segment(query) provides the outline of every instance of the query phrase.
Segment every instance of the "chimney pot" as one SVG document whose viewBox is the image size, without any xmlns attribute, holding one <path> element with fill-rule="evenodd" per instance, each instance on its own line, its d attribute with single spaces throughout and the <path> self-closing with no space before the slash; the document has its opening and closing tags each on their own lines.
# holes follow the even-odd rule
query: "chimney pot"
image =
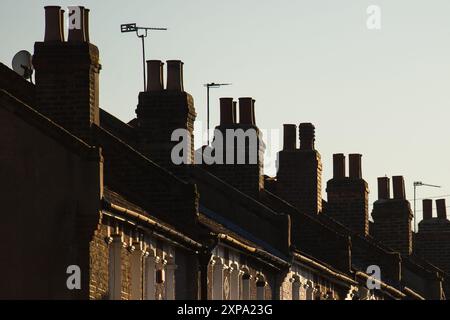
<svg viewBox="0 0 450 320">
<path fill-rule="evenodd" d="M 44 42 L 54 41 L 56 42 L 60 42 L 64 41 L 63 24 L 63 16 L 64 10 L 61 10 L 61 6 L 45 6 L 45 29 Z"/>
<path fill-rule="evenodd" d="M 436 200 L 437 213 L 437 217 L 440 219 L 445 219 L 447 218 L 446 207 L 446 203 L 445 199 L 440 199 Z"/>
<path fill-rule="evenodd" d="M 233 123 L 237 123 L 237 102 L 235 101 L 233 101 Z"/>
<path fill-rule="evenodd" d="M 147 60 L 147 92 L 162 91 L 163 89 L 163 67 L 164 63 L 160 60 Z"/>
<path fill-rule="evenodd" d="M 339 154 L 333 154 L 333 179 L 341 179 L 345 178 L 345 155 L 341 153 Z"/>
<path fill-rule="evenodd" d="M 433 201 L 430 199 L 425 199 L 422 201 L 423 209 L 423 219 L 426 220 L 431 219 L 432 217 L 432 205 Z"/>
<path fill-rule="evenodd" d="M 89 15 L 90 9 L 86 8 L 84 8 L 84 32 L 85 40 L 86 42 L 90 42 L 89 33 Z"/>
<path fill-rule="evenodd" d="M 233 98 L 220 98 L 220 125 L 225 125 L 234 124 L 235 117 L 234 112 L 233 102 Z"/>
<path fill-rule="evenodd" d="M 168 60 L 167 63 L 167 83 L 166 90 L 180 91 L 184 91 L 183 78 L 183 62 L 179 60 Z"/>
<path fill-rule="evenodd" d="M 394 176 L 392 177 L 393 181 L 393 198 L 396 199 L 406 199 L 405 189 L 405 185 L 403 176 Z"/>
<path fill-rule="evenodd" d="M 294 124 L 284 124 L 283 127 L 283 132 L 284 130 L 283 136 L 284 140 L 283 141 L 283 150 L 295 150 L 296 148 L 296 125 Z"/>
<path fill-rule="evenodd" d="M 69 24 L 68 41 L 71 42 L 86 42 L 86 36 L 85 13 L 85 8 L 82 6 L 69 6 L 69 21 L 68 26 Z"/>
<path fill-rule="evenodd" d="M 254 108 L 253 103 L 254 105 L 253 99 L 250 97 L 242 97 L 240 98 L 239 99 L 239 123 L 242 124 L 254 125 L 253 118 L 254 120 L 253 112 Z"/>
<path fill-rule="evenodd" d="M 349 157 L 349 177 L 353 179 L 362 179 L 362 172 L 361 159 L 362 155 L 360 154 L 350 154 Z"/>
<path fill-rule="evenodd" d="M 378 199 L 381 200 L 381 199 L 385 200 L 390 199 L 390 179 L 387 177 L 379 177 L 378 180 Z"/>
<path fill-rule="evenodd" d="M 300 123 L 299 128 L 300 149 L 301 150 L 315 150 L 314 146 L 315 138 L 315 128 L 313 124 L 311 123 Z"/>
</svg>

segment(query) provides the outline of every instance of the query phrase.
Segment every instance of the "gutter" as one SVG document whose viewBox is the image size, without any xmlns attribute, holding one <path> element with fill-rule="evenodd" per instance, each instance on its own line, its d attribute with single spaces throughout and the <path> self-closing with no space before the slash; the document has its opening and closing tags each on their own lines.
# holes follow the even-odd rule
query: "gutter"
<svg viewBox="0 0 450 320">
<path fill-rule="evenodd" d="M 221 233 L 217 234 L 211 233 L 211 235 L 215 236 L 220 240 L 222 240 L 229 243 L 230 244 L 250 253 L 259 255 L 270 260 L 283 267 L 289 268 L 291 265 L 290 263 L 264 250 L 256 248 L 252 246 L 246 244 L 226 234 Z"/>
<path fill-rule="evenodd" d="M 344 282 L 351 285 L 358 285 L 358 282 L 347 276 L 342 273 L 338 272 L 335 271 L 311 259 L 298 253 L 294 253 L 294 258 L 303 263 L 312 266 L 309 268 L 314 268 L 315 270 L 317 269 L 325 273 L 334 278 Z"/>
<path fill-rule="evenodd" d="M 173 229 L 162 224 L 144 215 L 129 209 L 120 206 L 112 203 L 104 199 L 103 198 L 104 209 L 109 209 L 120 213 L 124 215 L 132 218 L 152 228 L 157 229 L 161 231 L 166 234 L 178 239 L 185 243 L 186 243 L 198 249 L 202 247 L 202 245 L 194 240 Z"/>
<path fill-rule="evenodd" d="M 382 289 L 387 291 L 394 295 L 395 296 L 399 297 L 402 299 L 406 297 L 406 296 L 404 293 L 397 289 L 381 281 L 370 276 L 363 272 L 359 271 L 357 271 L 356 274 L 357 277 L 360 277 L 365 279 L 366 280 L 370 278 L 370 280 L 374 282 L 379 284 Z"/>
<path fill-rule="evenodd" d="M 417 299 L 418 300 L 426 300 L 425 298 L 411 289 L 405 286 L 403 289 L 405 292 L 407 294 Z"/>
</svg>

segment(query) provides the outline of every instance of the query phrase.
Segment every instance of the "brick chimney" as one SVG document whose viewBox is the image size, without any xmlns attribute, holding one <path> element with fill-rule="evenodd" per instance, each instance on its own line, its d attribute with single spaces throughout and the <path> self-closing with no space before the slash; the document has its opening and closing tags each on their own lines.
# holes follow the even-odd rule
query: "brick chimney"
<svg viewBox="0 0 450 320">
<path fill-rule="evenodd" d="M 414 252 L 432 263 L 446 272 L 450 274 L 450 222 L 447 218 L 446 209 L 446 204 L 445 199 L 436 200 L 437 217 L 432 217 L 432 200 L 428 199 L 423 200 L 423 220 L 418 225 L 418 233 L 416 234 L 415 241 Z"/>
<path fill-rule="evenodd" d="M 368 199 L 369 191 L 367 182 L 362 177 L 361 154 L 349 154 L 349 176 L 346 178 L 345 169 L 345 154 L 333 154 L 333 178 L 327 182 L 327 192 L 328 200 L 326 214 L 332 217 L 346 226 L 355 232 L 365 236 L 369 235 L 369 224 Z"/>
<path fill-rule="evenodd" d="M 75 135 L 86 141 L 90 141 L 90 130 L 91 124 L 99 124 L 99 72 L 101 68 L 99 61 L 99 52 L 97 47 L 89 42 L 88 17 L 89 10 L 83 7 L 69 7 L 69 24 L 68 41 L 64 41 L 64 11 L 58 6 L 45 6 L 45 33 L 43 42 L 36 42 L 34 47 L 33 64 L 36 71 L 35 75 L 36 85 L 36 101 L 39 111 Z"/>
<path fill-rule="evenodd" d="M 276 192 L 278 196 L 287 201 L 299 209 L 301 212 L 309 214 L 319 214 L 322 210 L 321 180 L 322 174 L 322 166 L 320 153 L 315 148 L 315 127 L 310 123 L 301 123 L 299 126 L 299 132 L 300 148 L 296 147 L 296 127 L 293 123 L 284 125 L 284 134 L 283 149 L 278 154 L 278 161 L 279 165 L 277 175 Z"/>
<path fill-rule="evenodd" d="M 263 158 L 265 145 L 262 139 L 262 135 L 255 122 L 255 100 L 250 97 L 239 98 L 239 122 L 236 121 L 236 104 L 232 98 L 220 98 L 220 123 L 215 129 L 214 138 L 212 144 L 215 163 L 211 165 L 207 165 L 206 168 L 223 180 L 251 196 L 257 197 L 260 190 L 264 187 L 263 164 Z"/>
<path fill-rule="evenodd" d="M 136 111 L 137 117 L 137 126 L 140 150 L 152 160 L 162 166 L 176 171 L 183 170 L 183 164 L 192 164 L 194 157 L 194 141 L 193 132 L 196 115 L 193 98 L 190 94 L 184 91 L 183 78 L 183 62 L 176 60 L 167 60 L 167 84 L 165 90 L 163 82 L 163 62 L 159 60 L 148 60 L 147 65 L 148 72 L 147 91 L 139 93 L 139 100 Z M 184 146 L 181 151 L 176 146 L 180 147 Z"/>
<path fill-rule="evenodd" d="M 404 255 L 409 255 L 412 251 L 412 235 L 411 224 L 413 216 L 409 202 L 406 198 L 405 191 L 405 185 L 403 176 L 393 176 L 393 198 L 390 198 L 389 189 L 389 178 L 386 177 L 378 178 L 379 199 L 374 202 L 372 217 L 374 221 L 373 226 L 373 236 L 387 246 Z"/>
</svg>

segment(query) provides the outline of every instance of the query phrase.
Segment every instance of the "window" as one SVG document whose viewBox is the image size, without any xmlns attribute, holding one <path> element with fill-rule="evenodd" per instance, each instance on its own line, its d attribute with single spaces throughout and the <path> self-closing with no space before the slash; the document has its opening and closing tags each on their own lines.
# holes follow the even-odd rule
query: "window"
<svg viewBox="0 0 450 320">
<path fill-rule="evenodd" d="M 292 283 L 292 300 L 299 300 L 300 298 L 300 291 L 301 285 L 300 281 L 298 277 L 294 277 Z"/>
<path fill-rule="evenodd" d="M 213 269 L 213 281 L 212 300 L 223 300 L 223 275 L 224 267 L 222 259 L 218 257 L 214 257 L 212 261 L 211 265 Z"/>
<path fill-rule="evenodd" d="M 130 253 L 131 275 L 131 300 L 142 300 L 142 285 L 141 287 L 142 281 L 142 251 L 138 249 L 134 250 Z"/>
<path fill-rule="evenodd" d="M 245 273 L 242 277 L 242 300 L 250 300 L 250 279 L 251 277 L 249 273 Z"/>
<path fill-rule="evenodd" d="M 122 238 L 120 234 L 112 235 L 109 246 L 109 300 L 121 300 L 121 277 L 122 279 L 121 270 L 121 252 L 123 244 L 122 243 Z"/>
<path fill-rule="evenodd" d="M 155 294 L 156 272 L 155 268 L 157 260 L 157 259 L 152 249 L 147 257 L 146 256 L 145 263 L 145 278 L 144 276 L 145 282 L 144 280 L 145 286 L 145 296 L 146 300 L 155 300 Z"/>
<path fill-rule="evenodd" d="M 266 281 L 265 283 L 264 279 L 259 279 L 256 284 L 257 290 L 257 300 L 265 300 L 265 293 Z"/>
<path fill-rule="evenodd" d="M 230 273 L 230 300 L 238 300 L 239 298 L 239 289 L 240 291 L 239 284 L 239 277 L 240 271 L 237 263 L 233 263 L 230 268 L 231 272 Z"/>
</svg>

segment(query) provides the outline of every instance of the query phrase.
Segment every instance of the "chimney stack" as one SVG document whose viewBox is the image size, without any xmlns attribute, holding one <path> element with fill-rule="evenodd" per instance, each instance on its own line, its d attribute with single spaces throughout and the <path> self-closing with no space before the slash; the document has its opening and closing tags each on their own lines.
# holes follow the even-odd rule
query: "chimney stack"
<svg viewBox="0 0 450 320">
<path fill-rule="evenodd" d="M 36 105 L 40 112 L 78 137 L 89 143 L 91 136 L 91 124 L 99 124 L 99 73 L 101 68 L 98 49 L 95 45 L 88 43 L 89 35 L 87 22 L 89 10 L 82 7 L 69 7 L 69 27 L 68 42 L 64 41 L 64 35 L 63 10 L 57 6 L 46 6 L 45 11 L 45 34 L 43 42 L 36 42 L 34 47 L 33 64 L 35 68 L 36 96 Z"/>
<path fill-rule="evenodd" d="M 161 91 L 164 89 L 163 86 L 163 67 L 164 63 L 160 60 L 147 60 L 147 90 L 148 92 Z"/>
<path fill-rule="evenodd" d="M 345 155 L 341 153 L 339 154 L 333 154 L 333 179 L 343 179 L 346 177 L 345 162 Z"/>
<path fill-rule="evenodd" d="M 261 133 L 256 125 L 254 114 L 254 110 L 255 100 L 250 97 L 242 97 L 238 99 L 239 101 L 239 121 L 237 124 L 235 112 L 236 105 L 232 98 L 220 98 L 220 123 L 215 129 L 215 134 L 221 134 L 221 137 L 215 136 L 212 145 L 215 150 L 214 155 L 216 163 L 212 164 L 205 164 L 205 168 L 220 178 L 241 191 L 249 195 L 258 198 L 260 190 L 264 188 L 263 162 L 263 158 L 265 147 Z M 217 143 L 218 140 L 223 143 Z"/>
<path fill-rule="evenodd" d="M 390 179 L 387 177 L 379 177 L 378 180 L 378 200 L 385 200 L 390 199 Z"/>
<path fill-rule="evenodd" d="M 368 235 L 369 231 L 369 226 L 368 197 L 369 191 L 367 182 L 362 179 L 361 158 L 361 154 L 349 154 L 349 178 L 345 174 L 345 154 L 333 154 L 333 178 L 327 182 L 327 190 L 328 200 L 327 209 L 325 213 L 341 223 L 353 231 L 364 236 Z"/>
<path fill-rule="evenodd" d="M 163 62 L 159 60 L 147 60 L 147 67 L 148 72 L 147 81 L 147 87 L 145 91 L 139 93 L 138 104 L 136 111 L 137 118 L 138 140 L 140 151 L 161 166 L 167 168 L 174 173 L 185 178 L 187 173 L 186 169 L 186 165 L 194 162 L 194 124 L 196 115 L 193 98 L 190 94 L 184 91 L 183 82 L 183 62 L 179 60 L 170 60 L 166 61 L 167 69 L 167 77 L 166 88 L 164 91 L 163 78 Z M 172 160 L 172 152 L 176 146 L 182 142 L 189 151 L 183 153 L 182 159 Z M 172 134 L 176 131 L 182 135 L 172 140 Z M 183 130 L 187 135 L 182 134 Z"/>
<path fill-rule="evenodd" d="M 63 23 L 64 17 L 64 10 L 61 10 L 61 6 L 45 6 L 45 29 L 44 42 L 60 42 L 64 41 Z"/>
<path fill-rule="evenodd" d="M 362 174 L 361 159 L 362 155 L 360 154 L 350 154 L 349 157 L 349 177 L 352 179 L 360 179 L 362 178 Z"/>
<path fill-rule="evenodd" d="M 436 200 L 437 215 L 438 219 L 447 219 L 446 204 L 446 203 L 445 199 L 440 199 Z"/>
<path fill-rule="evenodd" d="M 275 193 L 280 197 L 290 203 L 303 213 L 315 215 L 322 211 L 322 193 L 321 186 L 322 166 L 320 153 L 314 149 L 315 129 L 311 123 L 301 123 L 299 126 L 299 132 L 300 148 L 296 148 L 296 142 L 294 137 L 296 133 L 296 125 L 284 125 L 284 148 L 279 152 L 278 156 L 279 166 L 277 174 L 277 180 L 275 188 Z"/>
<path fill-rule="evenodd" d="M 167 63 L 167 87 L 166 85 L 167 90 L 180 91 L 184 91 L 183 78 L 183 62 L 179 60 L 168 60 Z"/>
<path fill-rule="evenodd" d="M 423 207 L 423 219 L 426 220 L 432 219 L 432 205 L 433 201 L 430 199 L 425 199 L 422 201 Z"/>
<path fill-rule="evenodd" d="M 408 255 L 412 253 L 412 232 L 411 225 L 413 216 L 410 204 L 406 199 L 405 190 L 405 185 L 403 176 L 392 176 L 394 195 L 393 199 L 389 198 L 387 181 L 388 183 L 388 178 L 378 178 L 379 184 L 379 200 L 375 201 L 373 206 L 372 217 L 374 221 L 373 226 L 373 236 L 380 241 L 395 251 L 399 252 L 404 255 Z"/>
<path fill-rule="evenodd" d="M 440 199 L 436 200 L 437 214 L 437 218 L 432 218 L 432 199 L 423 200 L 423 220 L 418 223 L 418 231 L 414 239 L 414 253 L 427 260 L 447 273 L 450 273 L 450 255 L 448 254 L 450 251 L 450 222 L 446 217 L 446 208 L 445 199 Z"/>
<path fill-rule="evenodd" d="M 296 149 L 296 125 L 294 124 L 284 124 L 283 127 L 283 136 L 284 134 L 283 141 L 283 150 L 291 150 L 291 151 Z"/>
<path fill-rule="evenodd" d="M 240 124 L 249 125 L 255 125 L 254 118 L 254 101 L 252 98 L 248 97 L 241 97 L 243 98 L 239 98 L 239 122 Z"/>
<path fill-rule="evenodd" d="M 234 107 L 233 98 L 220 98 L 220 125 L 230 125 L 235 123 Z"/>
</svg>

